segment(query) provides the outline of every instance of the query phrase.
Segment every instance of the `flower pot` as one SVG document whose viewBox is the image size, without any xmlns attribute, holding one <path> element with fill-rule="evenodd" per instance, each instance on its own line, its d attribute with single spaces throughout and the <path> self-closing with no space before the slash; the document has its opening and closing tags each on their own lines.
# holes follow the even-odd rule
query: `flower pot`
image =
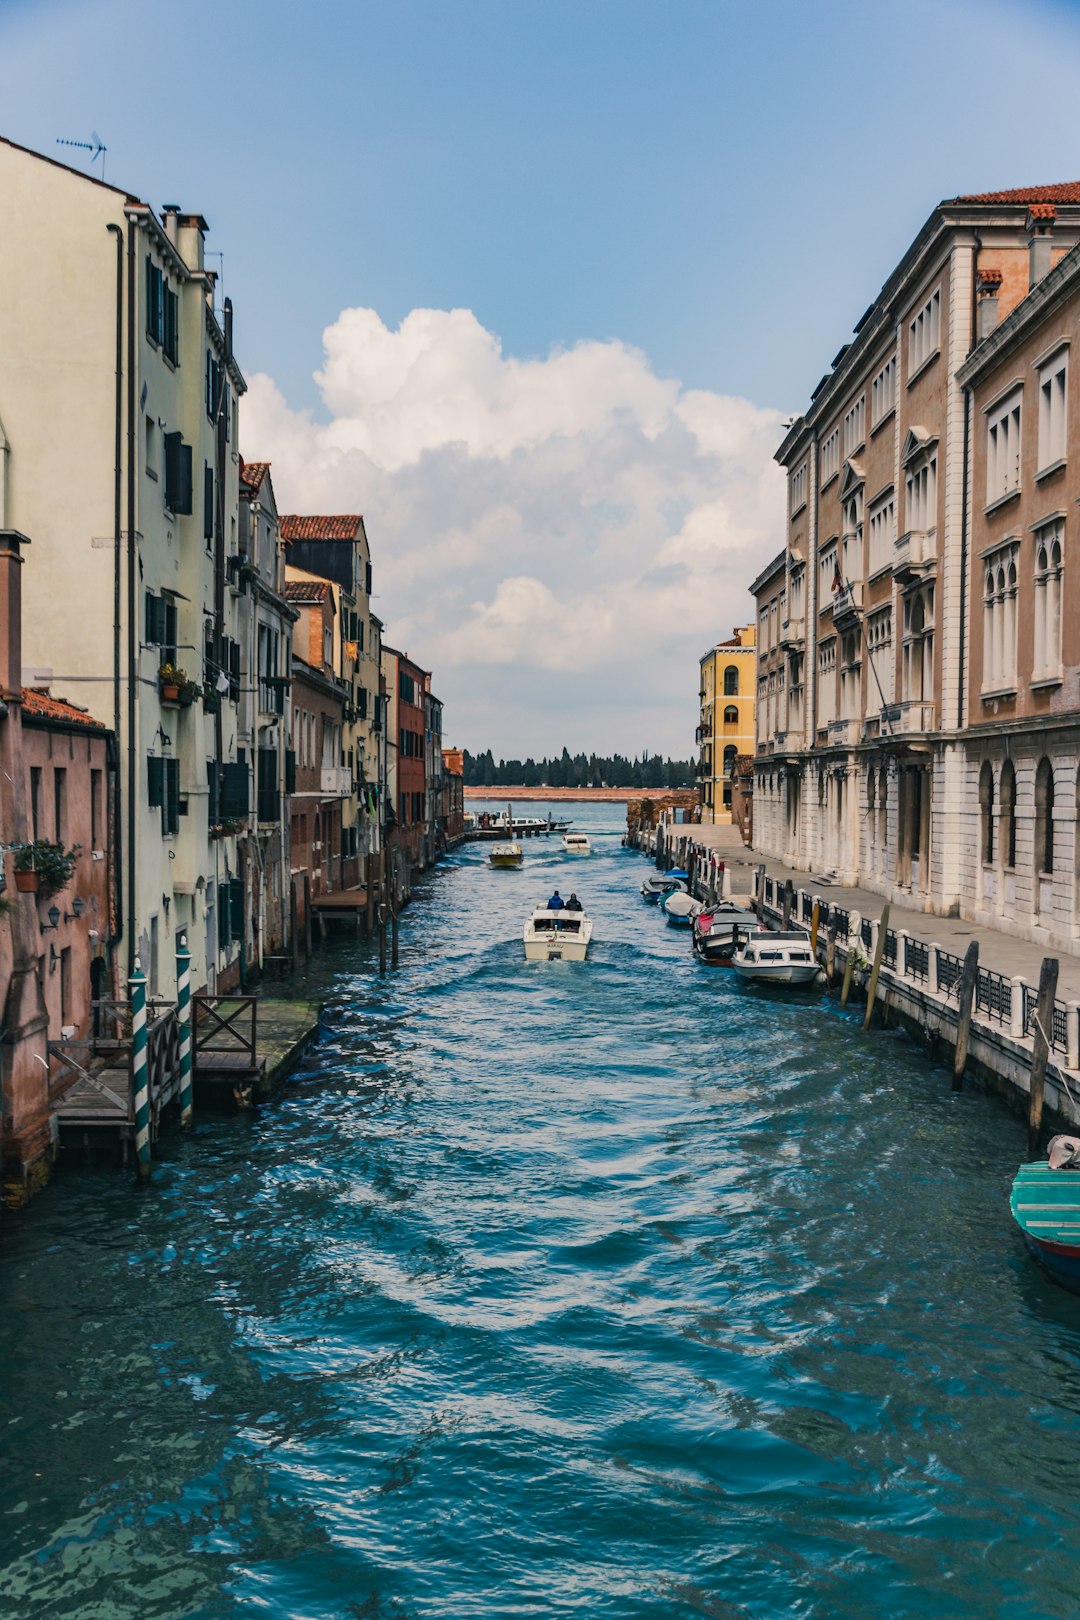
<svg viewBox="0 0 1080 1620">
<path fill-rule="evenodd" d="M 178 685 L 170 683 L 162 683 L 161 690 L 161 695 L 164 702 L 177 702 L 179 698 L 179 689 Z"/>
<path fill-rule="evenodd" d="M 15 883 L 18 891 L 26 893 L 34 893 L 38 891 L 39 881 L 37 870 L 15 871 Z"/>
</svg>

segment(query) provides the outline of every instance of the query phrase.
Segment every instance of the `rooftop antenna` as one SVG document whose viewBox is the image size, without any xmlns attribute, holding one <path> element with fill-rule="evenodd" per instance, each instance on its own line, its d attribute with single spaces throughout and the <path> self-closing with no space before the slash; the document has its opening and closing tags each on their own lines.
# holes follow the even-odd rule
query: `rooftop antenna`
<svg viewBox="0 0 1080 1620">
<path fill-rule="evenodd" d="M 84 150 L 90 153 L 90 162 L 91 166 L 100 156 L 102 164 L 101 178 L 104 182 L 105 170 L 105 155 L 107 148 L 96 131 L 92 131 L 89 142 L 62 138 L 57 138 L 57 144 Z"/>
</svg>

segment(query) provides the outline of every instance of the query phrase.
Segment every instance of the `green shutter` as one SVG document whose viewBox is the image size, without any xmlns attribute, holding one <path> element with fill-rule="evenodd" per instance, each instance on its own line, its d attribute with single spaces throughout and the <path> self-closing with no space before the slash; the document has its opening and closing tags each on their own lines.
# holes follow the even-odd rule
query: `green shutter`
<svg viewBox="0 0 1080 1620">
<path fill-rule="evenodd" d="M 164 801 L 164 760 L 157 756 L 148 756 L 147 762 L 148 774 L 148 803 L 150 807 L 161 807 Z"/>
<path fill-rule="evenodd" d="M 227 948 L 230 942 L 231 902 L 230 888 L 227 880 L 218 885 L 218 934 L 219 946 L 223 949 Z"/>
<path fill-rule="evenodd" d="M 208 787 L 209 791 L 208 800 L 208 817 L 209 825 L 216 825 L 219 820 L 219 791 L 218 774 L 216 762 L 208 759 L 207 764 Z"/>
<path fill-rule="evenodd" d="M 168 758 L 162 761 L 164 768 L 164 801 L 162 807 L 162 826 L 164 834 L 176 834 L 179 830 L 179 804 L 180 794 L 179 771 L 179 759 Z"/>
<path fill-rule="evenodd" d="M 229 883 L 229 905 L 231 924 L 231 932 L 234 940 L 240 940 L 244 939 L 245 888 L 243 880 L 239 878 L 232 878 Z"/>
</svg>

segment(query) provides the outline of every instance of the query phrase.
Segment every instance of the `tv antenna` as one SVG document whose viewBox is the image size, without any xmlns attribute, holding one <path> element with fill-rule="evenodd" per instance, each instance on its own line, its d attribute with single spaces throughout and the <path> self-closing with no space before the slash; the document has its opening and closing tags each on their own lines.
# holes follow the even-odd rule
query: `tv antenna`
<svg viewBox="0 0 1080 1620">
<path fill-rule="evenodd" d="M 91 166 L 100 156 L 102 165 L 101 177 L 104 181 L 105 167 L 105 156 L 107 148 L 96 131 L 92 131 L 89 142 L 62 138 L 57 138 L 57 144 L 84 150 L 90 153 L 90 162 Z"/>
</svg>

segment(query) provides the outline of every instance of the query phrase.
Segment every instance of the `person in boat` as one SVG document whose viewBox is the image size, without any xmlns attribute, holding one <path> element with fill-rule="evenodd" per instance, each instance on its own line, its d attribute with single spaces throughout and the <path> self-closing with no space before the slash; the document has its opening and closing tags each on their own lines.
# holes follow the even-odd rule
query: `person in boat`
<svg viewBox="0 0 1080 1620">
<path fill-rule="evenodd" d="M 565 909 L 563 900 L 557 888 L 547 903 L 546 909 L 553 911 L 560 911 Z"/>
<path fill-rule="evenodd" d="M 580 912 L 583 908 L 575 893 L 571 893 L 570 898 L 566 901 L 564 909 L 568 911 Z"/>
</svg>

